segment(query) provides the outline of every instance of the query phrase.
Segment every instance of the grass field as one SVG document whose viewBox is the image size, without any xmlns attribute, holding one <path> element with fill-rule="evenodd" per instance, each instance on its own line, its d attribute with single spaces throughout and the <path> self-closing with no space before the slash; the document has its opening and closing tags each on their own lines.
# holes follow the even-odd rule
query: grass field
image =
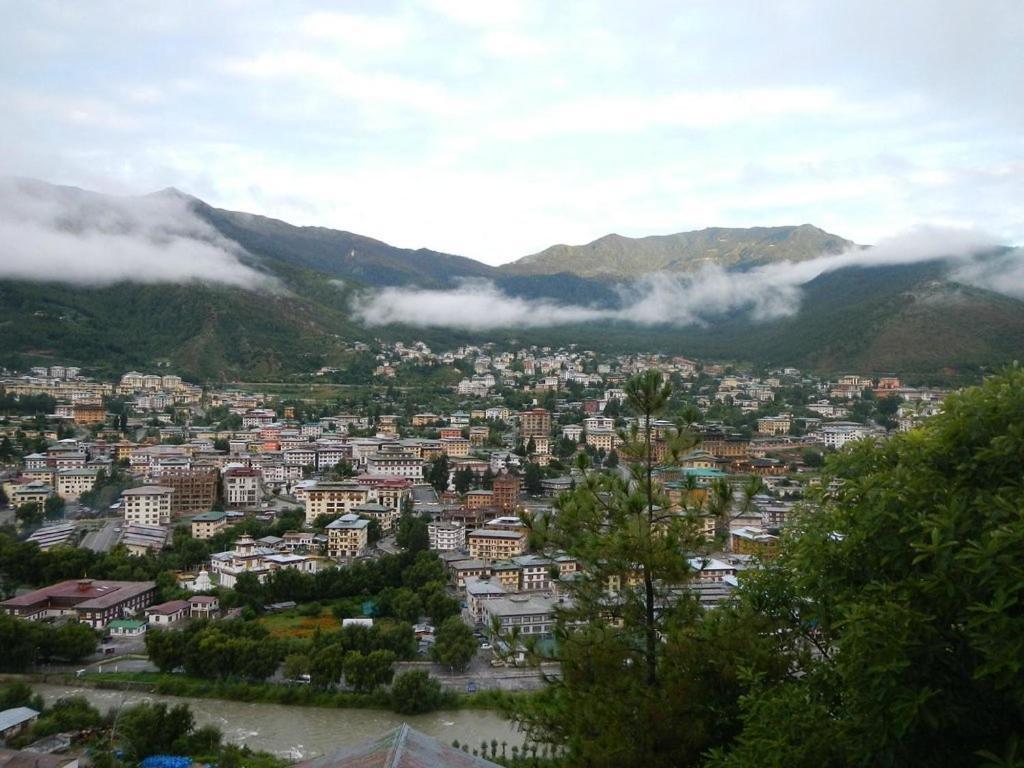
<svg viewBox="0 0 1024 768">
<path fill-rule="evenodd" d="M 261 617 L 258 621 L 265 626 L 274 637 L 284 638 L 289 637 L 300 638 L 311 637 L 318 627 L 322 632 L 332 631 L 340 628 L 340 622 L 332 613 L 330 609 L 324 608 L 318 616 L 313 617 L 301 615 L 298 610 L 293 610 Z"/>
</svg>

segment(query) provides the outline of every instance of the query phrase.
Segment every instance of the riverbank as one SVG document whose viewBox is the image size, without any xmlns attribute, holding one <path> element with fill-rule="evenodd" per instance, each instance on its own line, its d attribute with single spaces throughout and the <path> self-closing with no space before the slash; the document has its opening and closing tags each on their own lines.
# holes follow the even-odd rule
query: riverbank
<svg viewBox="0 0 1024 768">
<path fill-rule="evenodd" d="M 220 729 L 226 742 L 273 754 L 289 760 L 306 759 L 358 744 L 368 739 L 378 737 L 404 722 L 446 744 L 455 740 L 476 746 L 483 741 L 522 745 L 524 738 L 514 724 L 490 710 L 442 710 L 420 715 L 408 716 L 373 708 L 357 709 L 308 706 L 290 706 L 260 702 L 242 702 L 219 699 L 187 698 L 159 694 L 135 688 L 106 689 L 76 679 L 73 683 L 44 683 L 19 677 L 41 694 L 48 705 L 67 696 L 81 696 L 102 712 L 116 711 L 144 701 L 164 702 L 169 705 L 188 704 L 194 716 L 196 727 L 211 725 Z"/>
<path fill-rule="evenodd" d="M 264 683 L 224 680 L 209 680 L 178 674 L 154 672 L 123 672 L 74 674 L 57 672 L 49 673 L 0 675 L 0 682 L 22 681 L 31 684 L 41 683 L 103 690 L 128 691 L 189 698 L 216 699 L 246 703 L 267 703 L 285 706 L 317 707 L 336 709 L 366 709 L 391 710 L 390 694 L 384 690 L 371 693 L 320 690 L 308 685 Z M 484 710 L 501 711 L 513 700 L 530 695 L 496 690 L 486 690 L 473 693 L 458 693 L 444 690 L 440 710 Z"/>
</svg>

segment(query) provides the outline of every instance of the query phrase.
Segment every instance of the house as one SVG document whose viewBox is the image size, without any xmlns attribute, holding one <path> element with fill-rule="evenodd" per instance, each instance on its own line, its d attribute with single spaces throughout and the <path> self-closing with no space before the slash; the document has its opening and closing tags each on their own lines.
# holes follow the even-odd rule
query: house
<svg viewBox="0 0 1024 768">
<path fill-rule="evenodd" d="M 22 706 L 4 710 L 0 714 L 0 740 L 5 742 L 27 731 L 40 716 L 40 712 L 29 707 Z"/>
<path fill-rule="evenodd" d="M 219 600 L 216 596 L 210 595 L 195 595 L 187 598 L 188 608 L 188 614 L 190 618 L 202 618 L 206 619 L 215 618 L 219 612 Z"/>
<path fill-rule="evenodd" d="M 188 617 L 189 613 L 189 602 L 185 600 L 174 600 L 149 607 L 145 611 L 148 624 L 155 627 L 167 627 L 177 623 Z"/>
</svg>

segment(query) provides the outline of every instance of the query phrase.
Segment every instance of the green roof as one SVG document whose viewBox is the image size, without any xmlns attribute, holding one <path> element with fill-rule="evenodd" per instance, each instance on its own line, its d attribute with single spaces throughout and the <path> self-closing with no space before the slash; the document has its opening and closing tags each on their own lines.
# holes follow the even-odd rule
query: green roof
<svg viewBox="0 0 1024 768">
<path fill-rule="evenodd" d="M 118 619 L 110 622 L 107 626 L 108 629 L 137 629 L 146 626 L 146 621 L 134 620 Z"/>
</svg>

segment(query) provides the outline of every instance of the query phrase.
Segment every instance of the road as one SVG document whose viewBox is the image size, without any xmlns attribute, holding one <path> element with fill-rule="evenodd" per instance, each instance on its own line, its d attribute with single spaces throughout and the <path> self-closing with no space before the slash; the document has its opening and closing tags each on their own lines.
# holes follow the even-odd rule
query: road
<svg viewBox="0 0 1024 768">
<path fill-rule="evenodd" d="M 96 531 L 90 532 L 83 540 L 81 546 L 96 552 L 101 553 L 109 551 L 119 540 L 122 532 L 116 529 L 123 527 L 123 520 L 119 518 L 107 519 L 102 528 Z"/>
</svg>

